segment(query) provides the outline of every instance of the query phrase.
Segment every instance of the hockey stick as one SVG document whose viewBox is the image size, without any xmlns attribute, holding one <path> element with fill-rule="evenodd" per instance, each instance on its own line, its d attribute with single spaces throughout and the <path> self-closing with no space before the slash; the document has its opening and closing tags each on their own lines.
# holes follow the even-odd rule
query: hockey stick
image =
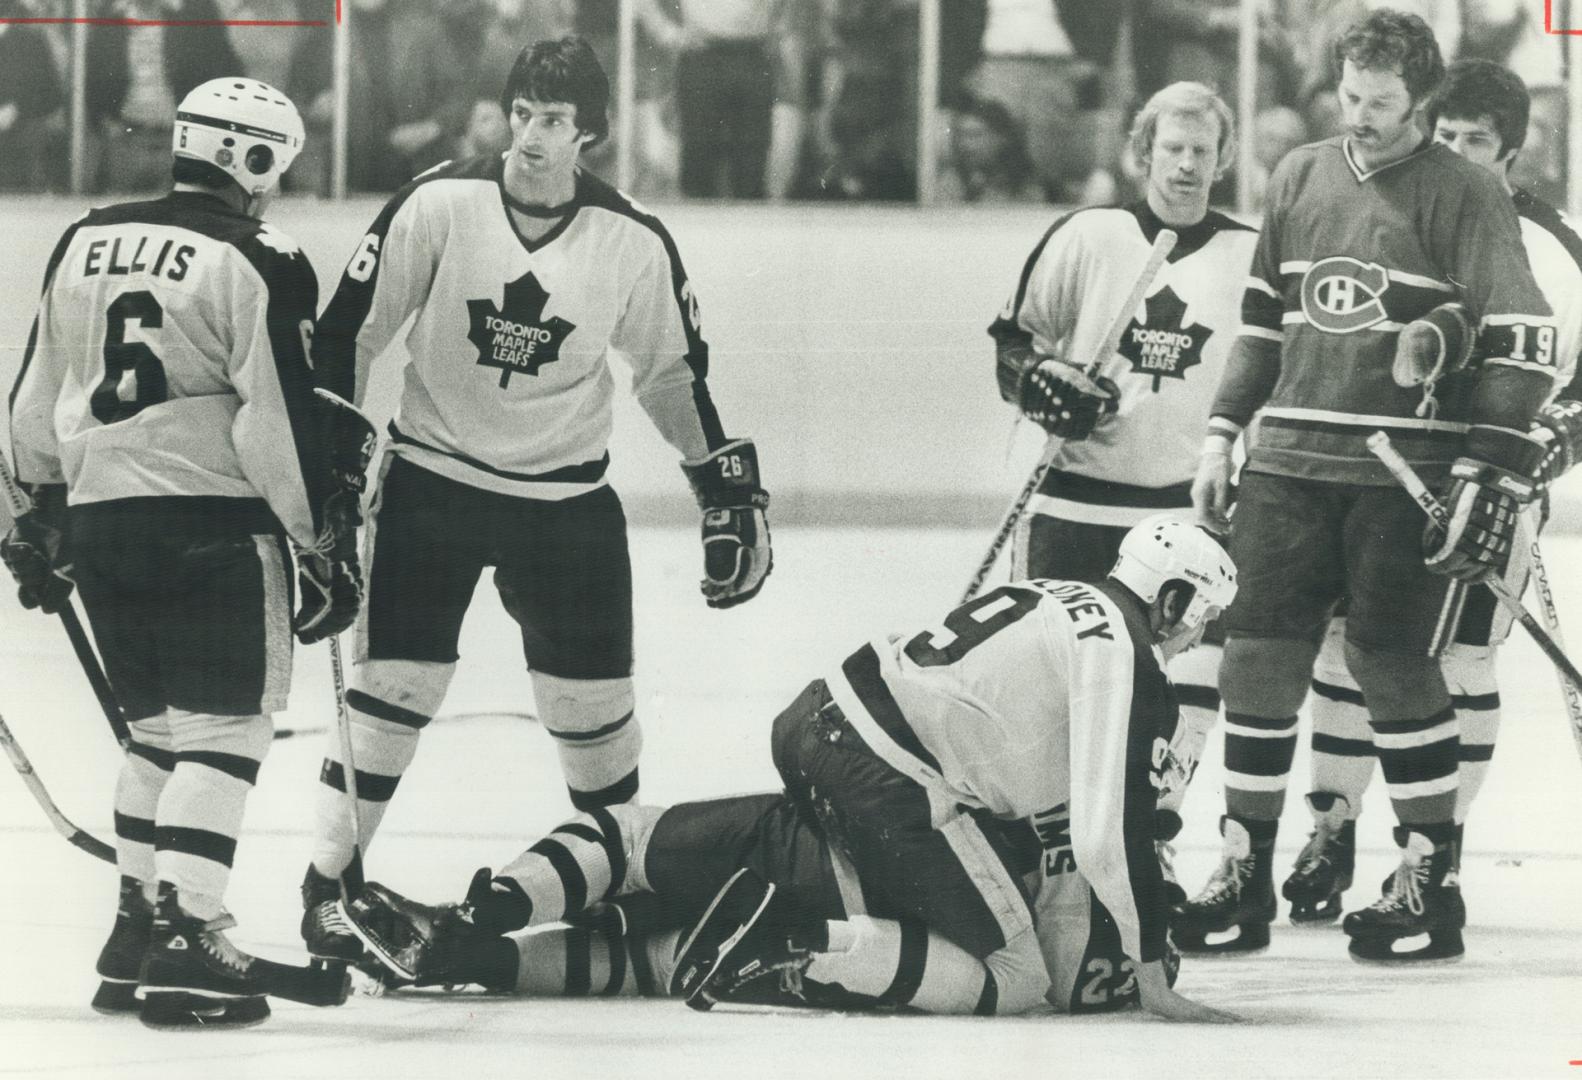
<svg viewBox="0 0 1582 1080">
<path fill-rule="evenodd" d="M 70 843 L 89 854 L 112 865 L 117 863 L 114 849 L 74 824 L 59 810 L 19 744 L 2 718 L 0 718 L 0 742 L 15 769 L 56 830 Z"/>
<path fill-rule="evenodd" d="M 116 739 L 123 749 L 130 747 L 131 739 L 126 721 L 91 643 L 69 598 L 59 614 L 80 665 L 85 674 Z M 5 500 L 12 519 L 19 518 L 31 510 L 31 502 L 18 484 L 4 456 L 0 454 L 0 488 L 4 489 Z"/>
<path fill-rule="evenodd" d="M 1178 239 L 1177 232 L 1163 228 L 1155 239 L 1147 261 L 1087 367 L 1082 370 L 1092 380 L 1118 347 L 1119 340 Z M 978 594 L 1031 499 L 1052 467 L 1065 439 L 1051 435 L 1038 462 L 1004 517 L 986 553 L 961 597 L 961 604 L 970 601 Z"/>
<path fill-rule="evenodd" d="M 1531 573 L 1544 622 L 1558 648 L 1564 650 L 1564 639 L 1556 605 L 1538 539 L 1535 533 L 1530 546 Z M 1563 701 L 1574 740 L 1582 754 L 1582 696 L 1574 685 L 1565 678 L 1560 678 L 1559 683 Z"/>
<path fill-rule="evenodd" d="M 356 775 L 353 755 L 351 725 L 347 701 L 344 673 L 338 633 L 328 638 L 336 708 L 336 723 L 342 762 L 343 780 L 352 834 L 351 859 L 339 878 L 342 906 L 348 908 L 353 895 L 360 891 L 362 880 L 360 848 L 360 813 Z M 355 887 L 348 885 L 348 877 L 355 877 Z"/>
<path fill-rule="evenodd" d="M 1495 596 L 1496 600 L 1512 614 L 1574 689 L 1582 689 L 1582 674 L 1540 624 L 1525 608 L 1502 579 L 1491 575 L 1480 580 Z M 1445 508 L 1426 486 L 1413 468 L 1391 444 L 1386 432 L 1378 431 L 1368 438 L 1367 445 L 1430 518 L 1442 526 L 1448 525 L 1449 515 Z M 1582 740 L 1578 740 L 1579 752 L 1582 752 Z"/>
</svg>

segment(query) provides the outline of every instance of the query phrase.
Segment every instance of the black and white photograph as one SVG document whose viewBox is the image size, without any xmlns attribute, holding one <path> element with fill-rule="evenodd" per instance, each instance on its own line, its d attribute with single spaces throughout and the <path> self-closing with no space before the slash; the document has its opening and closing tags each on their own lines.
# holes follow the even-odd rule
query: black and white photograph
<svg viewBox="0 0 1582 1080">
<path fill-rule="evenodd" d="M 0 1076 L 107 1079 L 794 1077 L 1582 1078 L 1582 467 L 1582 0 L 0 0 L 0 750 L 1 935 Z"/>
</svg>

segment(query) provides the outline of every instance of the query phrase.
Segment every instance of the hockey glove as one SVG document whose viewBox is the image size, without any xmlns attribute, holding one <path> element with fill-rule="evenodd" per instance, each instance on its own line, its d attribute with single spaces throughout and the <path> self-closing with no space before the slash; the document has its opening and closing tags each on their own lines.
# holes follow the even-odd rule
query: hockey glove
<svg viewBox="0 0 1582 1080">
<path fill-rule="evenodd" d="M 773 566 L 771 540 L 766 517 L 769 496 L 759 484 L 759 469 L 755 446 L 751 439 L 739 439 L 729 442 L 698 462 L 683 462 L 681 466 L 703 512 L 701 533 L 704 552 L 705 575 L 699 586 L 710 608 L 728 608 L 744 602 L 757 595 Z"/>
<path fill-rule="evenodd" d="M 300 605 L 293 622 L 293 630 L 302 644 L 311 644 L 338 634 L 355 622 L 362 599 L 362 580 L 356 545 L 356 526 L 360 518 L 357 499 L 354 493 L 342 492 L 331 497 L 326 507 L 324 531 L 313 548 L 297 548 Z"/>
<path fill-rule="evenodd" d="M 1103 377 L 1091 378 L 1080 369 L 1059 360 L 1046 358 L 1030 370 L 1021 385 L 1020 406 L 1023 413 L 1046 430 L 1050 435 L 1070 440 L 1084 439 L 1090 435 L 1101 416 L 1114 413 L 1118 406 L 1118 389 L 1112 381 Z"/>
<path fill-rule="evenodd" d="M 362 522 L 361 495 L 366 486 L 365 473 L 376 442 L 375 430 L 359 410 L 338 396 L 321 389 L 314 390 L 323 406 L 320 414 L 322 443 L 330 476 L 330 491 L 322 506 L 319 540 L 311 547 L 297 550 L 301 603 L 292 627 L 301 643 L 310 644 L 338 634 L 355 621 L 362 599 L 362 578 L 357 553 L 357 528 Z"/>
<path fill-rule="evenodd" d="M 1512 549 L 1521 507 L 1532 499 L 1537 485 L 1535 479 L 1546 449 L 1543 443 L 1528 434 L 1492 425 L 1473 425 L 1467 433 L 1462 455 L 1452 465 L 1450 487 L 1442 500 L 1450 517 L 1447 528 L 1431 522 L 1424 535 L 1425 561 L 1430 570 L 1464 581 L 1475 581 L 1504 571 Z"/>
<path fill-rule="evenodd" d="M 1440 305 L 1405 326 L 1397 337 L 1392 376 L 1397 386 L 1407 388 L 1435 383 L 1440 377 L 1464 369 L 1471 361 L 1477 336 L 1470 314 L 1464 305 L 1453 302 Z"/>
<path fill-rule="evenodd" d="M 34 508 L 15 520 L 10 531 L 0 542 L 0 556 L 18 584 L 18 598 L 25 609 L 41 609 L 46 614 L 56 614 L 66 607 L 74 587 L 61 524 L 64 518 L 65 490 L 63 485 L 47 485 L 34 489 Z"/>
<path fill-rule="evenodd" d="M 1571 469 L 1582 456 L 1582 401 L 1570 400 L 1557 400 L 1545 406 L 1532 421 L 1529 435 L 1545 445 L 1544 456 L 1539 464 L 1536 476 L 1538 491 L 1546 491 L 1552 483 Z"/>
</svg>

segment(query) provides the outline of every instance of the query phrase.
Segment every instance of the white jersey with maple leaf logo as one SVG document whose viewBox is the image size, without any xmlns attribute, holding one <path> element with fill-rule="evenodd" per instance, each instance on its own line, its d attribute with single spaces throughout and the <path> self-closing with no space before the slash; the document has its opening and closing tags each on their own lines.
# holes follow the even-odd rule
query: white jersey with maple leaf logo
<svg viewBox="0 0 1582 1080">
<path fill-rule="evenodd" d="M 318 295 L 312 267 L 289 236 L 203 192 L 177 190 L 160 198 L 94 209 L 69 227 L 57 243 L 11 401 L 11 432 L 18 478 L 27 483 L 66 484 L 71 506 L 137 498 L 221 498 L 263 503 L 294 541 L 313 543 L 329 480 L 313 430 L 312 375 L 306 353 Z"/>
<path fill-rule="evenodd" d="M 314 353 L 320 383 L 360 404 L 371 364 L 412 316 L 404 341 L 411 358 L 391 431 L 392 451 L 452 480 L 508 494 L 557 499 L 585 493 L 605 483 L 614 383 L 608 357 L 620 353 L 632 367 L 634 393 L 663 435 L 686 457 L 698 458 L 726 442 L 705 383 L 708 349 L 699 331 L 697 306 L 675 245 L 658 219 L 597 178 L 579 170 L 568 216 L 539 240 L 524 239 L 511 221 L 502 184 L 503 159 L 491 156 L 439 166 L 413 180 L 388 202 L 355 252 L 320 323 Z"/>
<path fill-rule="evenodd" d="M 1180 240 L 1112 352 L 1105 349 L 1104 336 L 1148 260 L 1154 239 L 1165 226 L 1143 202 L 1134 206 L 1084 208 L 1055 221 L 1028 256 L 1012 298 L 988 331 L 1001 343 L 1026 343 L 1042 356 L 1058 356 L 1082 368 L 1104 351 L 1098 374 L 1114 381 L 1120 391 L 1118 412 L 1101 420 L 1088 439 L 1065 442 L 1033 510 L 1100 525 L 1131 526 L 1158 509 L 1190 505 L 1188 492 L 1213 397 L 1239 325 L 1241 291 L 1258 237 L 1255 231 L 1214 211 L 1195 226 L 1176 229 Z"/>
</svg>

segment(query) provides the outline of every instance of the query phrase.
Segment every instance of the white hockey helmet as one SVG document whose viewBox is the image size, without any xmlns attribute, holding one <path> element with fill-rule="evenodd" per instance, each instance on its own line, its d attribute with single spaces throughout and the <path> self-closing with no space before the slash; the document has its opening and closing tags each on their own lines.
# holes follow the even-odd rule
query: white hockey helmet
<svg viewBox="0 0 1582 1080">
<path fill-rule="evenodd" d="M 305 128 L 297 109 L 283 93 L 260 81 L 242 77 L 212 79 L 191 90 L 179 104 L 172 136 L 173 155 L 208 162 L 232 177 L 251 196 L 259 196 L 273 189 L 304 146 Z"/>
<path fill-rule="evenodd" d="M 1152 515 L 1131 529 L 1123 539 L 1119 549 L 1119 557 L 1110 574 L 1146 603 L 1152 603 L 1168 581 L 1181 581 L 1194 586 L 1195 594 L 1183 616 L 1183 627 L 1194 627 L 1204 620 L 1210 608 L 1221 612 L 1232 602 L 1237 590 L 1236 569 L 1228 554 L 1209 533 L 1169 513 Z"/>
</svg>

